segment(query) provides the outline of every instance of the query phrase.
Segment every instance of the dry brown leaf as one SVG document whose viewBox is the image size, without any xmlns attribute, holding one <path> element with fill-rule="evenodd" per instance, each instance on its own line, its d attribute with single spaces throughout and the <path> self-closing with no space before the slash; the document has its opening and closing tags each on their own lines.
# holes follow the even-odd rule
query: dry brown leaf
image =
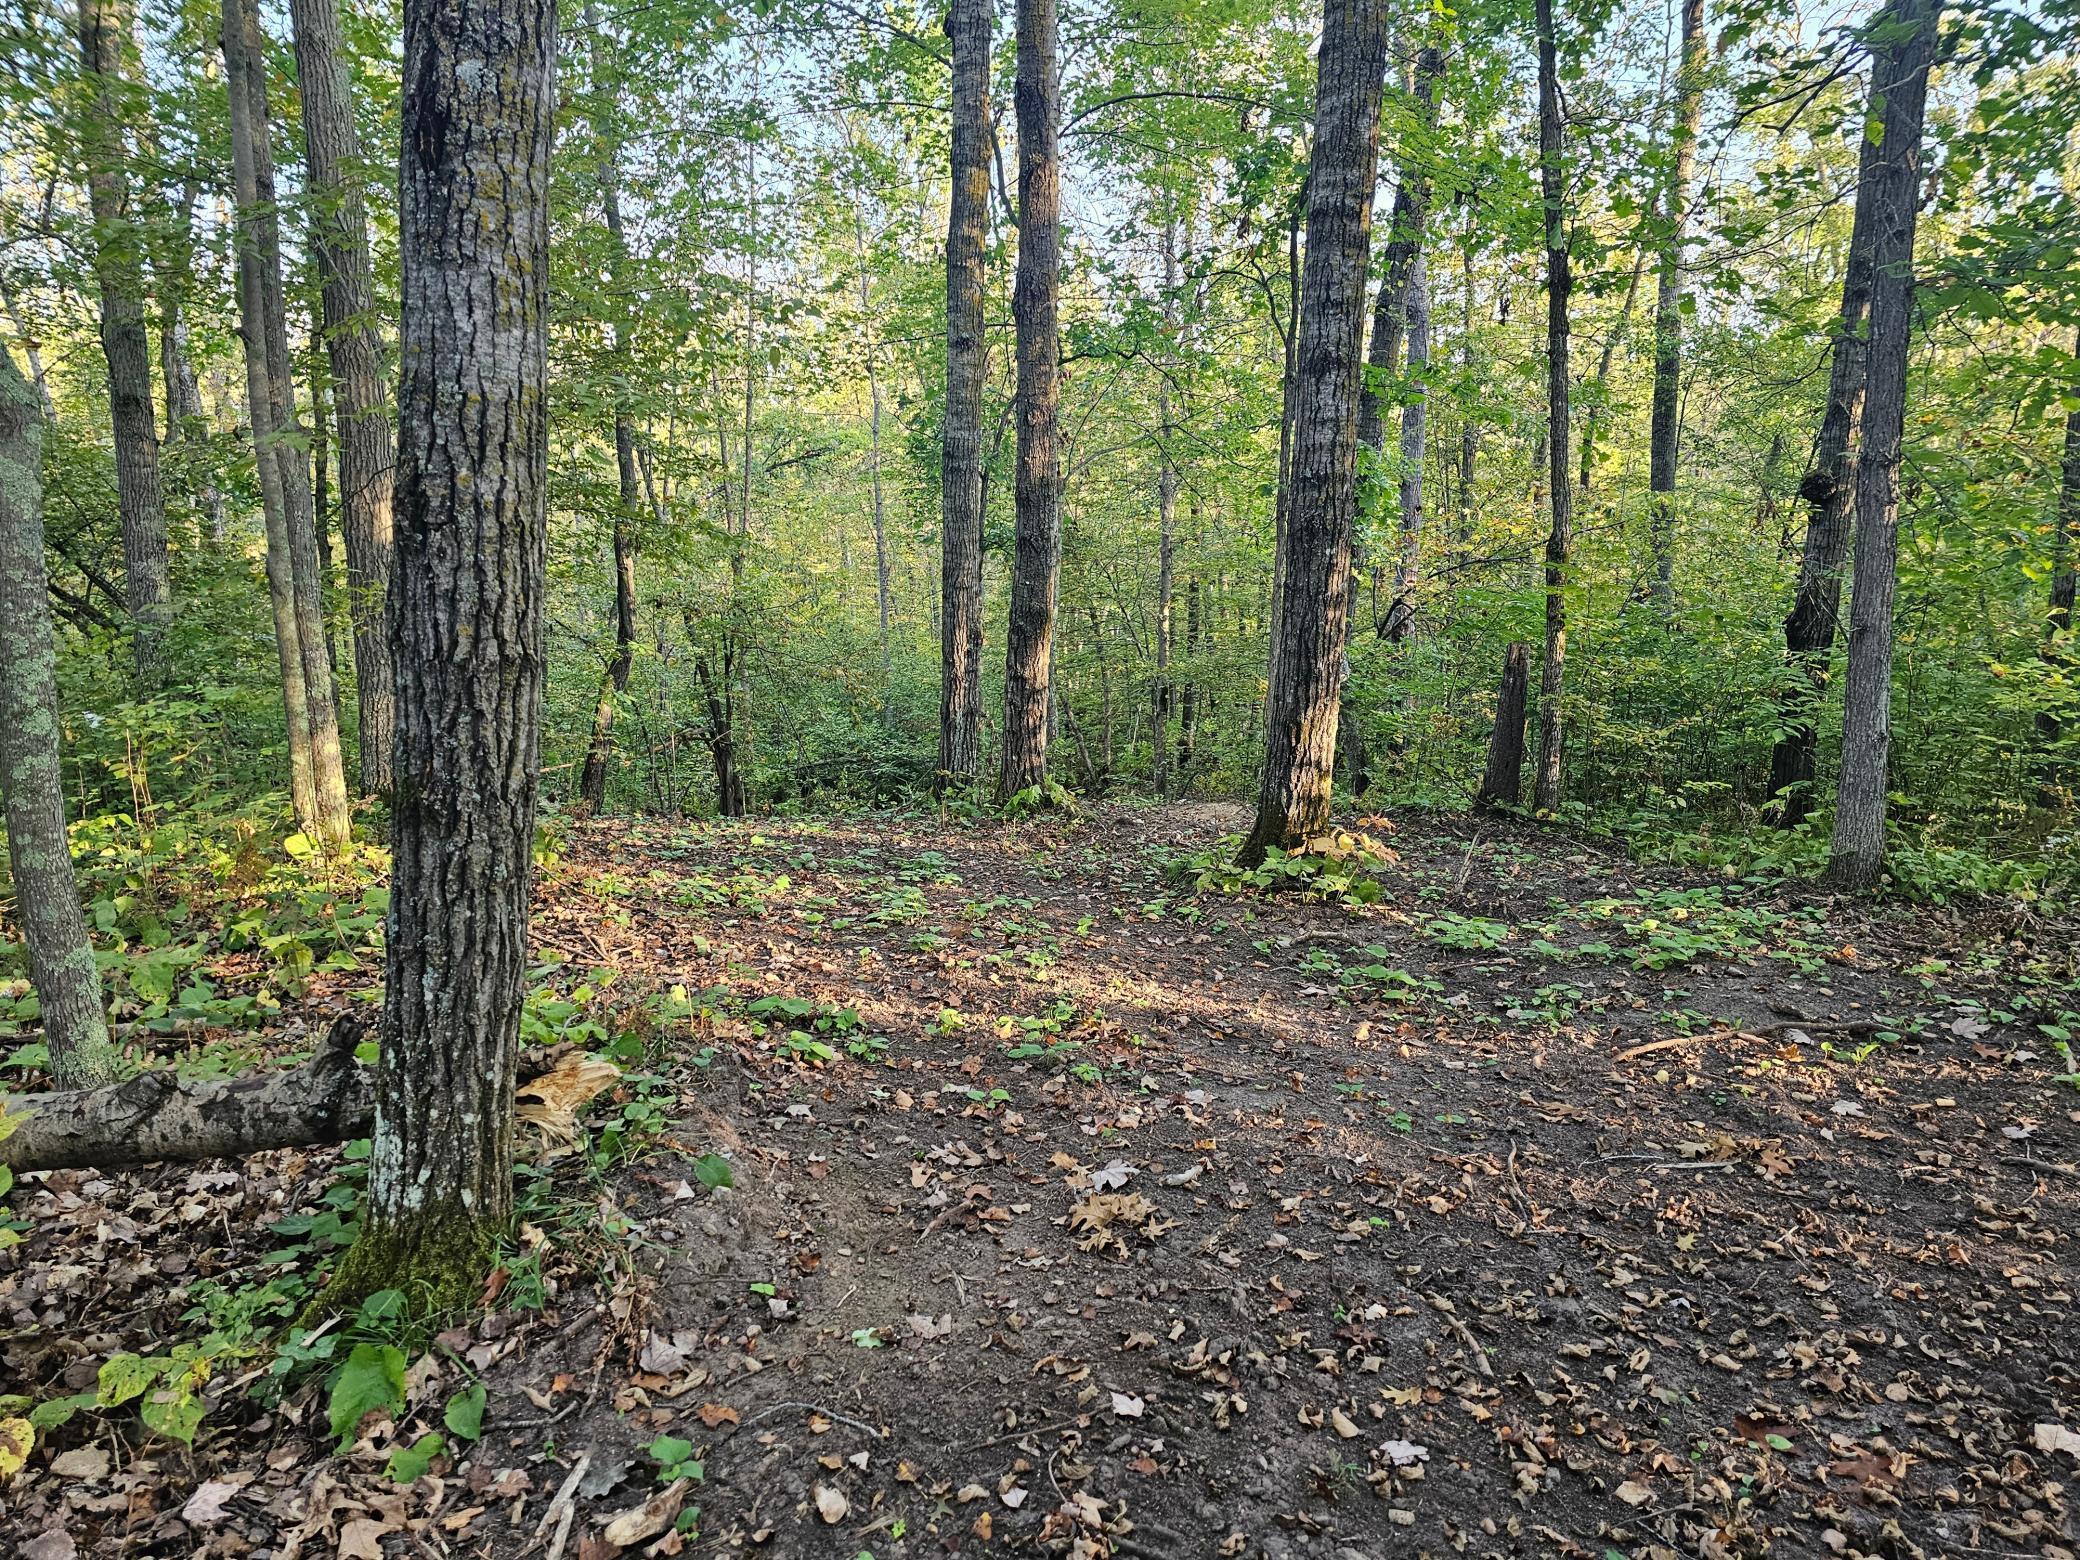
<svg viewBox="0 0 2080 1560">
<path fill-rule="evenodd" d="M 575 1051 L 564 1056 L 554 1069 L 517 1088 L 515 1120 L 535 1127 L 541 1137 L 543 1161 L 555 1157 L 577 1141 L 577 1117 L 582 1108 L 621 1076 L 619 1067 L 604 1058 Z"/>
</svg>

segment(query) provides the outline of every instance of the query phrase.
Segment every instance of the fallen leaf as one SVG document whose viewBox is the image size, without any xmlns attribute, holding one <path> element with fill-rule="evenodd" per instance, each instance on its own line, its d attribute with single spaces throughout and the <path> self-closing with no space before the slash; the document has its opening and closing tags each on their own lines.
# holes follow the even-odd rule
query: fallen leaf
<svg viewBox="0 0 2080 1560">
<path fill-rule="evenodd" d="M 2034 1444 L 2037 1450 L 2046 1454 L 2062 1452 L 2080 1461 L 2080 1435 L 2060 1424 L 2045 1422 L 2036 1424 L 2034 1428 Z"/>
<path fill-rule="evenodd" d="M 1341 1438 L 1348 1439 L 1357 1437 L 1360 1433 L 1359 1427 L 1345 1414 L 1341 1407 L 1332 1408 L 1330 1416 L 1331 1426 Z"/>
<path fill-rule="evenodd" d="M 627 1509 L 610 1518 L 602 1535 L 609 1544 L 624 1547 L 640 1544 L 654 1537 L 674 1521 L 682 1508 L 691 1480 L 682 1477 L 644 1503 Z"/>
<path fill-rule="evenodd" d="M 1404 1467 L 1429 1460 L 1429 1448 L 1423 1444 L 1397 1438 L 1387 1440 L 1379 1450 L 1394 1466 Z"/>
<path fill-rule="evenodd" d="M 1617 1498 L 1634 1507 L 1645 1505 L 1653 1499 L 1652 1490 L 1639 1481 L 1627 1480 L 1618 1485 L 1614 1492 Z"/>
<path fill-rule="evenodd" d="M 1139 1418 L 1143 1414 L 1145 1403 L 1141 1397 L 1116 1391 L 1110 1393 L 1113 1412 L 1121 1418 Z"/>
<path fill-rule="evenodd" d="M 813 1492 L 815 1505 L 823 1522 L 828 1525 L 835 1525 L 846 1517 L 850 1509 L 849 1501 L 842 1491 L 818 1483 Z"/>
<path fill-rule="evenodd" d="M 111 1466 L 110 1453 L 98 1447 L 78 1447 L 63 1453 L 54 1458 L 50 1466 L 51 1473 L 68 1480 L 97 1480 L 106 1476 Z"/>
<path fill-rule="evenodd" d="M 240 1486 L 231 1482 L 206 1481 L 197 1488 L 182 1508 L 181 1515 L 183 1520 L 191 1525 L 210 1526 L 225 1519 L 225 1503 L 236 1494 Z"/>
</svg>

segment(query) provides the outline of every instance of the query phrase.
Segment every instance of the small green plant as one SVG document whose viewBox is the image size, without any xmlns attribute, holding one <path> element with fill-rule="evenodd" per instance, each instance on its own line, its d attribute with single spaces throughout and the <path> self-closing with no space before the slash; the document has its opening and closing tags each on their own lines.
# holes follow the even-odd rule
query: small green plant
<svg viewBox="0 0 2080 1560">
<path fill-rule="evenodd" d="M 703 1463 L 693 1457 L 695 1449 L 691 1442 L 668 1434 L 659 1434 L 645 1451 L 657 1467 L 657 1478 L 660 1483 L 669 1484 L 683 1478 L 699 1482 L 704 1476 Z"/>
</svg>

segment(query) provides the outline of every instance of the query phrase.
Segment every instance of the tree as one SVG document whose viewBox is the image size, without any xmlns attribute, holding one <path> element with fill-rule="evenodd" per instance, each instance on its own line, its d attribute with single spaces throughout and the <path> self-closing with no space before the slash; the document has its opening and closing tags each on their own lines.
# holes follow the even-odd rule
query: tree
<svg viewBox="0 0 2080 1560">
<path fill-rule="evenodd" d="M 329 847 L 346 841 L 350 827 L 331 663 L 326 640 L 308 461 L 302 450 L 288 345 L 272 156 L 269 143 L 265 57 L 253 0 L 224 0 L 223 33 L 238 214 L 237 265 L 249 408 L 267 537 L 266 564 L 288 729 L 292 802 L 299 826 L 315 843 Z"/>
<path fill-rule="evenodd" d="M 337 426 L 340 515 L 356 673 L 360 790 L 369 795 L 388 795 L 394 715 L 389 643 L 384 616 L 392 547 L 394 447 L 377 340 L 366 222 L 350 84 L 343 57 L 336 0 L 291 0 L 310 197 L 313 250 L 320 278 L 323 326 Z"/>
<path fill-rule="evenodd" d="M 1291 496 L 1274 572 L 1278 582 L 1265 711 L 1265 755 L 1256 820 L 1237 858 L 1246 867 L 1260 863 L 1271 848 L 1290 848 L 1323 831 L 1329 820 L 1340 692 L 1347 646 L 1352 539 L 1356 515 L 1357 431 L 1365 294 L 1386 45 L 1386 10 L 1379 0 L 1326 0 L 1317 69 L 1315 133 L 1308 181 L 1305 258 L 1297 332 L 1298 371 L 1291 382 L 1293 441 Z"/>
<path fill-rule="evenodd" d="M 1160 368 L 1157 409 L 1158 441 L 1158 572 L 1156 618 L 1154 629 L 1155 669 L 1151 693 L 1151 783 L 1158 798 L 1169 794 L 1168 720 L 1172 697 L 1171 680 L 1176 551 L 1176 503 L 1180 482 L 1174 446 L 1180 434 L 1173 417 L 1171 374 L 1178 327 L 1177 291 L 1179 286 L 1177 226 L 1174 212 L 1166 211 L 1161 234 L 1164 296 L 1162 322 L 1165 359 Z"/>
<path fill-rule="evenodd" d="M 2042 657 L 2056 673 L 2068 663 L 2080 570 L 2076 570 L 2075 548 L 2080 545 L 2080 382 L 2075 382 L 2064 426 L 2059 488 L 2054 501 L 2047 600 Z M 2039 711 L 2035 723 L 2038 738 L 2047 746 L 2057 742 L 2063 733 L 2063 720 L 2056 710 Z M 2073 353 L 2076 372 L 2080 372 L 2080 334 L 2076 334 Z"/>
<path fill-rule="evenodd" d="M 1841 303 L 1833 333 L 1827 394 L 1812 465 L 1798 491 L 1809 511 L 1792 607 L 1783 624 L 1790 681 L 1778 714 L 1779 734 L 1773 745 L 1769 789 L 1785 827 L 1800 825 L 1812 807 L 1819 738 L 1818 708 L 1825 694 L 1838 622 L 1843 563 L 1848 553 L 1856 464 L 1853 443 L 1864 403 L 1867 346 L 1864 329 L 1870 303 L 1881 142 L 1868 133 L 1859 137 L 1859 165 L 1851 232 L 1844 264 Z M 1897 50 L 1880 31 L 1873 48 L 1867 124 L 1879 117 L 1899 65 Z"/>
<path fill-rule="evenodd" d="M 1890 750 L 1890 708 L 1900 492 L 1899 479 L 1915 289 L 1912 270 L 1921 191 L 1924 113 L 1941 0 L 1894 0 L 1875 25 L 1887 39 L 1897 38 L 1891 71 L 1874 66 L 1873 85 L 1884 82 L 1872 206 L 1871 301 L 1861 447 L 1856 469 L 1854 562 L 1841 761 L 1827 883 L 1856 891 L 1875 885 L 1883 865 Z"/>
<path fill-rule="evenodd" d="M 41 468 L 44 421 L 38 397 L 5 348 L 0 348 L 0 786 L 17 910 L 27 947 L 53 1079 L 60 1088 L 86 1088 L 114 1078 L 120 1058 L 110 1039 L 99 972 L 84 920 L 68 842 L 54 645 L 45 566 Z"/>
<path fill-rule="evenodd" d="M 1059 87 L 1056 58 L 1057 26 L 1054 0 L 1018 0 L 1015 107 L 1018 132 L 1019 248 L 1013 300 L 1017 363 L 1017 443 L 1014 562 L 1007 630 L 1002 762 L 998 791 L 1000 802 L 1046 783 L 1055 623 L 1061 559 L 1058 305 L 1060 253 Z"/>
<path fill-rule="evenodd" d="M 942 447 L 941 693 L 938 788 L 971 784 L 981 768 L 984 489 L 981 414 L 986 358 L 984 330 L 984 248 L 988 200 L 989 78 L 992 21 L 990 0 L 953 0 L 945 27 L 952 43 L 952 153 L 946 263 L 947 362 Z"/>
<path fill-rule="evenodd" d="M 1667 228 L 1658 265 L 1650 442 L 1650 527 L 1656 574 L 1653 590 L 1664 614 L 1673 611 L 1675 497 L 1679 447 L 1685 246 L 1689 217 L 1689 188 L 1694 147 L 1700 118 L 1706 55 L 1704 28 L 1705 0 L 1682 0 L 1679 66 L 1667 181 L 1662 216 Z"/>
<path fill-rule="evenodd" d="M 527 962 L 543 679 L 543 594 L 546 576 L 548 179 L 553 116 L 556 13 L 551 0 L 487 0 L 465 7 L 409 0 L 405 10 L 401 192 L 402 313 L 397 545 L 389 599 L 397 669 L 393 882 L 367 1207 L 363 1231 L 337 1276 L 330 1303 L 351 1304 L 369 1289 L 396 1288 L 429 1311 L 470 1298 L 512 1210 L 513 1091 Z"/>
<path fill-rule="evenodd" d="M 122 527 L 126 604 L 133 626 L 135 661 L 140 677 L 149 682 L 159 676 L 164 656 L 164 636 L 172 615 L 167 526 L 153 406 L 151 355 L 146 335 L 142 224 L 132 201 L 124 135 L 130 34 L 135 21 L 127 0 L 79 0 L 79 41 L 89 89 L 83 134 L 93 226 L 93 256 L 100 297 L 100 334 L 106 364 L 115 446 L 118 500 Z"/>
<path fill-rule="evenodd" d="M 1566 603 L 1563 595 L 1572 536 L 1573 486 L 1571 481 L 1569 423 L 1571 390 L 1568 349 L 1571 282 L 1563 112 L 1560 98 L 1554 0 L 1536 0 L 1540 181 L 1546 254 L 1548 419 L 1545 433 L 1550 513 L 1544 568 L 1544 642 L 1540 681 L 1534 803 L 1540 813 L 1556 812 L 1561 799 L 1564 729 L 1562 703 L 1566 646 Z"/>
</svg>

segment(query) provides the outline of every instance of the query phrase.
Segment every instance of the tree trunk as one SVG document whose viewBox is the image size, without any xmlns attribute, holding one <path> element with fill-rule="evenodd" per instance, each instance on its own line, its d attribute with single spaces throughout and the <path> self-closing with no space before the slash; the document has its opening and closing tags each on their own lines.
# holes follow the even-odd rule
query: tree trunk
<svg viewBox="0 0 2080 1560">
<path fill-rule="evenodd" d="M 981 419 L 986 360 L 984 325 L 984 247 L 989 198 L 989 64 L 992 24 L 990 0 L 953 0 L 946 25 L 953 53 L 951 186 L 947 246 L 947 382 L 942 444 L 941 714 L 937 790 L 971 786 L 981 771 L 984 486 Z"/>
<path fill-rule="evenodd" d="M 706 701 L 708 721 L 707 741 L 715 774 L 717 813 L 724 817 L 740 817 L 746 813 L 746 794 L 735 760 L 733 727 L 729 687 L 729 667 L 725 658 L 723 679 L 718 683 L 705 654 L 696 649 L 695 670 Z"/>
<path fill-rule="evenodd" d="M 465 8 L 407 0 L 404 29 L 400 251 L 403 257 L 397 543 L 388 605 L 397 667 L 393 877 L 375 1124 L 364 1230 L 334 1286 L 348 1304 L 369 1288 L 397 1288 L 428 1312 L 473 1297 L 493 1241 L 512 1217 L 513 1090 L 526 976 L 544 662 L 542 606 L 546 575 L 548 180 L 553 118 L 556 12 L 549 0 L 484 0 Z"/>
<path fill-rule="evenodd" d="M 612 536 L 615 582 L 615 648 L 607 666 L 596 703 L 591 734 L 581 772 L 578 797 L 585 809 L 595 814 L 604 807 L 616 706 L 631 677 L 636 633 L 636 526 L 642 500 L 629 380 L 634 368 L 629 327 L 624 316 L 617 314 L 612 329 L 617 370 L 613 428 L 618 489 Z M 630 257 L 619 197 L 618 147 L 608 151 L 600 168 L 604 215 L 611 243 L 612 273 L 617 284 L 624 280 Z M 590 27 L 592 11 L 585 10 Z"/>
<path fill-rule="evenodd" d="M 2070 663 L 2076 591 L 2075 545 L 2080 535 L 2080 381 L 2071 390 L 2076 400 L 2066 419 L 2060 484 L 2053 521 L 2048 602 L 2042 656 L 2057 675 Z M 2063 736 L 2062 718 L 2053 710 L 2039 711 L 2034 722 L 2038 739 L 2048 748 Z M 2047 767 L 2043 788 L 2047 805 L 2059 800 L 2053 772 Z M 2080 365 L 2080 334 L 2076 334 L 2074 354 L 2076 365 Z"/>
<path fill-rule="evenodd" d="M 1498 694 L 1496 721 L 1491 736 L 1484 775 L 1474 803 L 1476 810 L 1486 811 L 1505 806 L 1514 807 L 1520 803 L 1522 770 L 1525 756 L 1525 730 L 1529 675 L 1528 670 L 1529 646 L 1523 642 L 1512 642 L 1507 646 Z"/>
<path fill-rule="evenodd" d="M 1579 486 L 1584 497 L 1591 491 L 1598 435 L 1606 409 L 1607 389 L 1619 340 L 1628 333 L 1645 267 L 1647 251 L 1643 244 L 1635 252 L 1634 262 L 1616 326 L 1606 333 L 1600 351 L 1596 382 L 1598 394 L 1586 410 L 1580 443 Z"/>
<path fill-rule="evenodd" d="M 1879 141 L 1867 134 L 1861 137 L 1857 192 L 1844 274 L 1842 302 L 1834 332 L 1827 398 L 1812 465 L 1798 492 L 1809 512 L 1793 604 L 1784 624 L 1790 680 L 1778 717 L 1780 733 L 1773 747 L 1769 792 L 1781 805 L 1780 819 L 1787 829 L 1803 822 L 1812 807 L 1819 737 L 1818 712 L 1830 680 L 1832 651 L 1838 624 L 1843 565 L 1848 549 L 1856 465 L 1853 446 L 1865 396 L 1867 345 L 1864 331 L 1873 285 L 1872 253 L 1877 227 L 1875 199 L 1883 153 Z M 1900 65 L 1898 47 L 1881 38 L 1872 51 L 1868 119 L 1880 114 Z"/>
<path fill-rule="evenodd" d="M 37 397 L 5 348 L 0 346 L 0 784 L 16 905 L 54 1079 L 61 1088 L 87 1087 L 115 1077 L 119 1058 L 110 1040 L 99 972 L 85 925 L 67 836 L 55 654 L 44 553 L 41 458 L 44 422 Z"/>
<path fill-rule="evenodd" d="M 1200 698 L 1196 679 L 1188 666 L 1180 694 L 1177 757 L 1177 789 L 1189 788 L 1196 741 Z M 1188 581 L 1185 590 L 1185 625 L 1184 648 L 1187 661 L 1192 661 L 1199 653 L 1202 628 L 1201 583 L 1195 578 Z"/>
<path fill-rule="evenodd" d="M 384 616 L 392 549 L 394 448 L 374 318 L 375 307 L 350 84 L 343 58 L 337 0 L 291 0 L 309 185 L 313 197 L 312 244 L 321 282 L 322 316 L 337 423 L 340 528 L 345 558 L 357 691 L 360 791 L 385 796 L 392 790 L 391 757 L 394 722 L 394 676 Z"/>
<path fill-rule="evenodd" d="M 1172 693 L 1170 682 L 1175 587 L 1176 511 L 1179 477 L 1173 448 L 1178 433 L 1174 421 L 1167 362 L 1160 373 L 1158 388 L 1159 463 L 1158 480 L 1158 578 L 1154 642 L 1155 676 L 1151 693 L 1152 740 L 1151 747 L 1151 787 L 1158 798 L 1167 796 L 1170 787 L 1168 729 Z M 1167 214 L 1162 233 L 1165 338 L 1167 347 L 1178 329 L 1177 291 L 1179 283 L 1175 214 Z"/>
<path fill-rule="evenodd" d="M 1061 549 L 1058 322 L 1060 172 L 1058 150 L 1060 107 L 1056 57 L 1057 27 L 1055 0 L 1018 0 L 1016 108 L 1018 135 L 1019 250 L 1014 291 L 1018 401 L 1014 568 L 1007 631 L 1002 763 L 998 789 L 999 802 L 1046 782 L 1049 701 Z"/>
<path fill-rule="evenodd" d="M 1546 238 L 1547 283 L 1548 421 L 1544 443 L 1549 465 L 1550 528 L 1544 556 L 1545 626 L 1540 689 L 1535 806 L 1540 813 L 1555 813 L 1561 801 L 1564 732 L 1562 703 L 1566 638 L 1565 578 L 1572 537 L 1573 486 L 1569 469 L 1570 378 L 1568 348 L 1571 275 L 1567 221 L 1562 108 L 1559 95 L 1557 43 L 1553 0 L 1536 0 L 1539 95 L 1541 192 Z"/>
<path fill-rule="evenodd" d="M 1299 318 L 1292 484 L 1266 699 L 1266 749 L 1256 821 L 1238 857 L 1248 867 L 1262 861 L 1268 849 L 1292 847 L 1324 831 L 1329 820 L 1341 682 L 1345 673 L 1352 541 L 1357 503 L 1357 422 L 1361 387 L 1365 292 L 1386 46 L 1386 10 L 1379 0 L 1327 0 L 1318 63 L 1317 114 L 1309 180 L 1306 253 Z"/>
<path fill-rule="evenodd" d="M 142 226 L 131 201 L 124 130 L 132 88 L 127 67 L 134 17 L 129 0 L 79 0 L 78 26 L 82 59 L 92 95 L 83 134 L 93 226 L 93 256 L 100 297 L 100 334 L 108 374 L 125 570 L 126 606 L 132 621 L 135 664 L 144 683 L 155 683 L 163 671 L 164 637 L 172 615 L 166 516 L 153 405 L 151 356 L 146 332 Z"/>
<path fill-rule="evenodd" d="M 1423 509 L 1423 483 L 1427 426 L 1427 394 L 1424 378 L 1428 368 L 1430 311 L 1426 263 L 1420 250 L 1414 258 L 1405 299 L 1407 355 L 1411 382 L 1409 396 L 1403 408 L 1400 433 L 1399 547 L 1388 614 L 1381 631 L 1387 642 L 1398 645 L 1409 637 L 1415 613 L 1414 594 L 1418 577 Z"/>
<path fill-rule="evenodd" d="M 1924 110 L 1941 0 L 1894 0 L 1876 24 L 1898 40 L 1892 50 L 1874 57 L 1874 82 L 1884 80 L 1879 156 L 1873 169 L 1870 320 L 1861 447 L 1856 469 L 1852 601 L 1837 804 L 1826 879 L 1834 887 L 1856 891 L 1875 885 L 1883 865 L 1898 529 L 1899 477 L 1914 299 L 1913 256 L 1921 193 Z"/>
<path fill-rule="evenodd" d="M 891 554 L 887 531 L 882 475 L 883 399 L 878 367 L 878 348 L 873 327 L 864 216 L 856 200 L 853 213 L 866 379 L 869 393 L 870 427 L 869 469 L 872 529 L 875 553 L 878 638 L 882 671 L 881 712 L 885 721 L 890 714 L 889 695 L 893 679 Z"/>
<path fill-rule="evenodd" d="M 292 792 L 300 828 L 319 845 L 332 848 L 346 841 L 350 826 L 332 671 L 326 639 L 309 463 L 302 450 L 288 345 L 272 155 L 268 135 L 265 60 L 257 13 L 250 0 L 224 0 L 224 37 L 237 194 L 242 336 L 245 342 L 250 412 L 267 524 L 269 578 L 290 730 Z"/>
<path fill-rule="evenodd" d="M 1680 386 L 1685 247 L 1689 217 L 1689 189 L 1693 152 L 1700 119 L 1706 56 L 1704 25 L 1705 0 L 1682 0 L 1680 62 L 1671 135 L 1671 166 L 1662 209 L 1667 230 L 1658 266 L 1650 446 L 1650 536 L 1655 567 L 1654 596 L 1664 617 L 1673 615 L 1675 498 L 1680 436 Z"/>
<path fill-rule="evenodd" d="M 1403 149 L 1404 171 L 1393 203 L 1389 237 L 1383 256 L 1383 275 L 1372 317 L 1366 379 L 1359 406 L 1359 438 L 1376 468 L 1384 456 L 1384 417 L 1378 392 L 1399 369 L 1407 322 L 1409 292 L 1425 239 L 1432 194 L 1429 137 L 1435 133 L 1438 114 L 1437 89 L 1445 68 L 1445 57 L 1436 47 L 1425 47 L 1418 56 L 1414 85 L 1419 135 L 1413 152 Z"/>
</svg>

